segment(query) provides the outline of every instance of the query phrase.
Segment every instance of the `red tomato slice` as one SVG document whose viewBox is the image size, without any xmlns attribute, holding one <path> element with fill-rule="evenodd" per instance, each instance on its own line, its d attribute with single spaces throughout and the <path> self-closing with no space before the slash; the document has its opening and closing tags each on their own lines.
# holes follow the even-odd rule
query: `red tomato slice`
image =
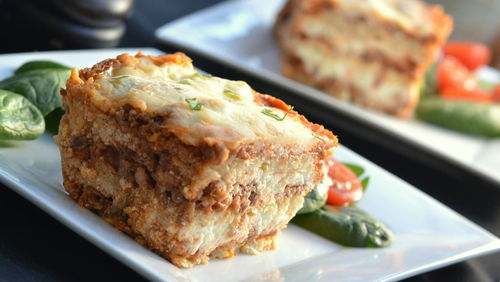
<svg viewBox="0 0 500 282">
<path fill-rule="evenodd" d="M 439 89 L 441 90 L 446 88 L 461 89 L 470 90 L 474 90 L 478 88 L 477 81 L 474 73 L 471 72 L 456 59 L 452 57 L 444 57 L 440 62 L 437 70 Z"/>
<path fill-rule="evenodd" d="M 362 186 L 359 180 L 355 174 L 348 168 L 341 163 L 335 160 L 331 159 L 326 163 L 329 167 L 328 175 L 331 179 L 333 183 L 329 188 L 327 202 L 327 204 L 331 205 L 340 206 L 344 206 L 352 202 L 358 201 L 362 198 L 363 192 Z"/>
<path fill-rule="evenodd" d="M 488 103 L 493 101 L 493 97 L 490 93 L 477 89 L 470 91 L 458 88 L 454 89 L 455 88 L 446 88 L 440 91 L 440 96 L 447 99 L 455 99 L 472 101 L 477 102 L 483 102 Z"/>
<path fill-rule="evenodd" d="M 500 103 L 500 84 L 498 84 L 495 88 L 493 94 L 493 100 L 498 103 Z"/>
<path fill-rule="evenodd" d="M 491 57 L 491 50 L 486 46 L 480 43 L 451 41 L 447 43 L 444 47 L 444 56 L 451 56 L 458 59 L 464 65 L 470 70 L 475 70 L 481 66 L 488 64 Z"/>
<path fill-rule="evenodd" d="M 446 57 L 439 63 L 437 73 L 438 77 L 439 93 L 441 97 L 448 99 L 457 99 L 474 101 L 479 102 L 489 102 L 493 101 L 491 93 L 485 92 L 479 88 L 475 74 L 467 69 L 467 68 L 456 59 L 452 57 Z"/>
</svg>

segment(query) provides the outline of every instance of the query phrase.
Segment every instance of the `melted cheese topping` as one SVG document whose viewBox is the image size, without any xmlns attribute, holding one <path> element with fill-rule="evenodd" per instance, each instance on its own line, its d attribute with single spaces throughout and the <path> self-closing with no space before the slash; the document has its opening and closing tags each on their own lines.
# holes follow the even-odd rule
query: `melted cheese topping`
<svg viewBox="0 0 500 282">
<path fill-rule="evenodd" d="M 268 110 L 280 118 L 284 116 L 285 112 L 279 109 L 265 107 L 255 103 L 252 90 L 248 84 L 242 81 L 234 81 L 212 76 L 206 76 L 198 73 L 191 64 L 179 64 L 166 63 L 158 67 L 146 58 L 140 58 L 137 64 L 110 69 L 103 78 L 96 80 L 100 87 L 94 101 L 98 104 L 104 100 L 108 100 L 115 106 L 129 104 L 143 111 L 154 112 L 168 116 L 169 129 L 187 144 L 197 145 L 201 141 L 212 143 L 221 141 L 232 147 L 243 141 L 257 141 L 268 140 L 274 143 L 311 145 L 322 141 L 313 135 L 312 131 L 297 120 L 292 117 L 288 116 L 283 120 L 278 120 L 262 112 Z M 197 103 L 202 103 L 200 110 L 195 110 Z"/>
</svg>

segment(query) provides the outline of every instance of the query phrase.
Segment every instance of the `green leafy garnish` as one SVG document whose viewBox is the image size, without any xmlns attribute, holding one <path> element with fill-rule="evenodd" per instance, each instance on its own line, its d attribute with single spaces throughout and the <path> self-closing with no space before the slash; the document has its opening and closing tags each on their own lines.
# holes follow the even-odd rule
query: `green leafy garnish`
<svg viewBox="0 0 500 282">
<path fill-rule="evenodd" d="M 44 116 L 48 114 L 57 108 L 61 107 L 61 100 L 60 89 L 64 87 L 70 75 L 70 70 L 66 69 L 49 68 L 47 69 L 35 69 L 17 74 L 4 80 L 0 81 L 0 89 L 4 89 L 16 93 L 20 94 L 28 99 L 33 104 L 37 107 Z"/>
<path fill-rule="evenodd" d="M 322 208 L 314 212 L 295 216 L 292 220 L 292 222 L 325 238 L 332 241 L 345 246 L 375 248 L 390 246 L 392 238 L 392 233 L 384 224 L 364 211 L 354 207 L 338 207 L 332 208 Z"/>
<path fill-rule="evenodd" d="M 437 71 L 437 64 L 435 61 L 434 63 L 430 65 L 425 74 L 422 83 L 420 91 L 421 98 L 422 97 L 430 96 L 438 94 L 438 90 Z"/>
<path fill-rule="evenodd" d="M 313 137 L 314 137 L 320 140 L 325 142 L 328 141 L 324 136 L 321 136 L 314 133 L 311 133 Z"/>
<path fill-rule="evenodd" d="M 226 89 L 225 89 L 223 93 L 227 96 L 234 99 L 239 100 L 243 100 L 243 97 L 241 96 L 237 93 L 233 91 Z"/>
<path fill-rule="evenodd" d="M 321 189 L 320 185 L 324 185 L 326 184 L 318 183 L 315 188 L 304 197 L 304 201 L 303 205 L 299 211 L 298 210 L 297 214 L 303 214 L 313 212 L 321 208 L 325 205 L 327 200 L 328 190 L 330 188 L 322 186 L 327 189 Z"/>
<path fill-rule="evenodd" d="M 275 119 L 279 121 L 283 121 L 291 110 L 293 110 L 294 107 L 292 105 L 284 115 L 285 116 L 281 117 L 275 113 L 271 110 L 266 108 L 262 110 L 262 113 Z"/>
<path fill-rule="evenodd" d="M 123 75 L 119 76 L 115 76 L 110 78 L 115 81 L 120 81 L 124 79 L 124 78 L 128 78 L 130 76 L 126 75 Z"/>
<path fill-rule="evenodd" d="M 185 79 L 184 79 L 179 82 L 182 84 L 190 85 L 190 84 L 189 80 Z"/>
<path fill-rule="evenodd" d="M 209 75 L 207 75 L 200 73 L 195 73 L 193 76 L 193 77 L 202 79 L 204 80 L 209 78 L 213 76 Z"/>
<path fill-rule="evenodd" d="M 365 172 L 365 169 L 362 167 L 361 166 L 349 163 L 342 162 L 342 164 L 349 168 L 351 170 L 352 170 L 355 175 L 360 179 L 360 183 L 363 189 L 363 192 L 365 192 L 368 186 L 369 182 L 369 177 L 367 176 L 363 178 L 361 178 Z M 355 206 L 356 202 L 354 202 L 350 204 Z"/>
<path fill-rule="evenodd" d="M 43 133 L 44 129 L 57 134 L 60 119 L 64 112 L 61 108 L 61 102 L 60 89 L 64 87 L 71 71 L 70 67 L 51 61 L 38 60 L 25 63 L 16 70 L 14 75 L 0 82 L 0 105 L 0 139 L 18 139 L 23 140 L 34 139 Z"/>
<path fill-rule="evenodd" d="M 9 140 L 32 140 L 43 134 L 45 127 L 43 116 L 39 110 L 27 99 L 21 95 L 5 90 L 0 90 L 0 139 Z"/>
<path fill-rule="evenodd" d="M 343 165 L 347 167 L 352 171 L 353 171 L 356 176 L 359 177 L 365 172 L 365 169 L 362 167 L 361 166 L 349 163 L 342 162 Z"/>
<path fill-rule="evenodd" d="M 55 62 L 49 61 L 40 60 L 38 61 L 31 61 L 24 64 L 18 68 L 15 72 L 15 74 L 25 73 L 26 72 L 34 70 L 45 69 L 57 69 L 70 70 L 71 68 L 67 66 Z"/>
<path fill-rule="evenodd" d="M 188 104 L 191 110 L 196 111 L 202 110 L 201 109 L 204 104 L 196 101 L 196 98 L 186 98 L 185 100 Z"/>
<path fill-rule="evenodd" d="M 363 178 L 361 181 L 360 180 L 363 189 L 363 193 L 367 191 L 366 190 L 368 186 L 370 178 L 368 177 Z"/>
<path fill-rule="evenodd" d="M 119 86 L 119 84 L 121 84 L 124 79 L 130 77 L 127 75 L 123 75 L 119 76 L 111 77 L 111 81 L 110 81 L 113 85 L 115 87 Z"/>
<path fill-rule="evenodd" d="M 124 211 L 124 209 L 130 205 L 130 195 L 127 195 L 123 208 L 122 207 L 120 215 L 123 217 L 127 217 L 127 215 Z"/>
<path fill-rule="evenodd" d="M 366 212 L 357 208 L 353 203 L 347 207 L 337 207 L 325 205 L 327 198 L 327 193 L 323 193 L 319 183 L 310 193 L 305 196 L 303 205 L 291 222 L 319 235 L 329 240 L 345 246 L 375 248 L 386 247 L 391 244 L 392 234 L 390 230 L 380 221 L 370 215 Z M 347 167 L 353 171 L 357 177 L 361 177 L 366 171 L 363 167 L 357 165 L 346 163 L 342 163 Z M 366 177 L 361 180 L 362 189 L 366 189 L 370 177 Z"/>
<path fill-rule="evenodd" d="M 64 110 L 61 109 L 63 108 L 57 108 L 46 116 L 45 117 L 45 129 L 49 132 L 55 135 L 58 133 L 60 121 L 62 117 L 64 114 Z"/>
</svg>

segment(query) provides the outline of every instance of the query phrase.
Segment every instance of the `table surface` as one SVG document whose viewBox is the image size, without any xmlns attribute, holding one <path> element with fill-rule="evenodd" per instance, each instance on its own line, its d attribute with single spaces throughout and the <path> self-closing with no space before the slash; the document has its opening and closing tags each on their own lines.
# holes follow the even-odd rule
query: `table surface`
<svg viewBox="0 0 500 282">
<path fill-rule="evenodd" d="M 332 115 L 328 109 L 287 92 L 277 86 L 260 80 L 216 63 L 194 54 L 190 54 L 195 60 L 197 66 L 211 73 L 229 78 L 246 80 L 258 90 L 268 93 L 279 93 L 279 97 L 288 96 L 284 98 L 312 120 L 324 124 L 339 135 L 342 143 L 396 175 L 417 187 L 496 235 L 500 237 L 500 188 L 495 184 L 464 171 L 443 160 L 438 160 L 433 157 L 406 145 L 393 142 L 379 142 L 380 138 L 370 138 L 378 133 L 370 130 L 342 115 Z M 108 280 L 125 281 L 140 281 L 145 280 L 133 271 L 79 236 L 0 183 L 0 281 L 104 281 Z M 189 0 L 175 2 L 166 0 L 137 0 L 135 4 L 134 11 L 127 23 L 127 29 L 118 47 L 154 47 L 167 51 L 177 50 L 172 46 L 161 45 L 154 39 L 154 30 L 165 23 L 197 10 L 210 6 L 221 1 L 213 0 Z M 500 253 L 496 253 L 446 267 L 407 279 L 407 281 L 500 281 Z M 18 44 L 12 43 L 17 38 L 12 38 L 11 42 L 0 46 L 0 53 L 6 53 L 53 49 L 51 45 L 43 42 L 26 44 L 26 38 L 20 39 Z M 0 36 L 5 37 L 0 28 Z"/>
</svg>

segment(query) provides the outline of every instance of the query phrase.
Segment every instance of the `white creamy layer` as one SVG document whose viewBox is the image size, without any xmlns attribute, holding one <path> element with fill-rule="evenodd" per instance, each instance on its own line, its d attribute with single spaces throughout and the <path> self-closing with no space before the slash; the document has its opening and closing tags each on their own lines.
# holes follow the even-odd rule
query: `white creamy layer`
<svg viewBox="0 0 500 282">
<path fill-rule="evenodd" d="M 286 200 L 274 198 L 270 198 L 268 204 L 262 209 L 251 208 L 246 215 L 235 213 L 212 213 L 208 215 L 197 214 L 194 220 L 181 229 L 178 233 L 178 239 L 187 241 L 186 250 L 191 255 L 199 251 L 206 252 L 210 252 L 217 247 L 232 242 L 244 242 L 252 234 L 257 234 L 264 235 L 285 228 L 288 222 L 302 205 L 304 200 L 303 196 L 295 195 Z M 240 224 L 241 220 L 244 224 Z"/>
</svg>

